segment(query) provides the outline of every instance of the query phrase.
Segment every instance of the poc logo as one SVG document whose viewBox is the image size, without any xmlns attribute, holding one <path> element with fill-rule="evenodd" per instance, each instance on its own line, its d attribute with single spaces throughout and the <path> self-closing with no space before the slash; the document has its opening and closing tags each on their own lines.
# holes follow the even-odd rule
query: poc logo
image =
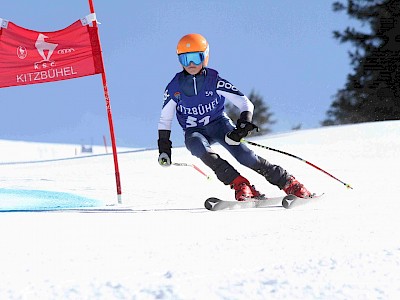
<svg viewBox="0 0 400 300">
<path fill-rule="evenodd" d="M 217 89 L 223 87 L 227 89 L 229 89 L 233 91 L 238 91 L 238 89 L 233 85 L 231 83 L 220 80 L 221 81 L 218 81 L 217 85 Z"/>
</svg>

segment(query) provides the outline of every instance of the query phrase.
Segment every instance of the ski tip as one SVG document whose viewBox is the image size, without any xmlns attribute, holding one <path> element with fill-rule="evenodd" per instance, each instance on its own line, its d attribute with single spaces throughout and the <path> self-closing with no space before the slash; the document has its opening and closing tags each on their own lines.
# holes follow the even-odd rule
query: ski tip
<svg viewBox="0 0 400 300">
<path fill-rule="evenodd" d="M 290 209 L 291 203 L 296 199 L 298 198 L 294 195 L 288 195 L 286 196 L 282 199 L 282 206 L 286 209 Z"/>
<path fill-rule="evenodd" d="M 219 203 L 221 200 L 217 198 L 211 197 L 212 198 L 208 198 L 204 203 L 205 208 L 209 210 L 214 210 L 215 205 Z"/>
<path fill-rule="evenodd" d="M 304 198 L 301 198 L 294 195 L 289 195 L 285 196 L 282 200 L 282 205 L 285 209 L 289 209 L 306 203 L 310 203 L 313 199 L 317 199 L 324 195 L 324 193 L 320 194 L 313 194 L 312 196 Z"/>
</svg>

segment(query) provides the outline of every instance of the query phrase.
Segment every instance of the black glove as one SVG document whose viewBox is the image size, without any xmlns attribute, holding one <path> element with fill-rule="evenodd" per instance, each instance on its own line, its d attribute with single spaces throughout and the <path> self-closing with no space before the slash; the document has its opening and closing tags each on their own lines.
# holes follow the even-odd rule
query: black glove
<svg viewBox="0 0 400 300">
<path fill-rule="evenodd" d="M 171 152 L 172 144 L 170 140 L 165 138 L 159 138 L 158 141 L 158 146 L 159 152 L 158 163 L 162 166 L 170 166 L 171 164 Z"/>
<path fill-rule="evenodd" d="M 225 136 L 225 140 L 228 144 L 233 145 L 239 145 L 242 138 L 248 136 L 255 128 L 257 132 L 260 129 L 254 124 L 248 121 L 242 120 L 243 119 L 238 119 L 237 124 L 235 129 L 230 132 Z"/>
<path fill-rule="evenodd" d="M 171 159 L 168 155 L 167 153 L 161 153 L 158 158 L 158 162 L 161 166 L 166 167 L 170 166 L 171 164 Z"/>
</svg>

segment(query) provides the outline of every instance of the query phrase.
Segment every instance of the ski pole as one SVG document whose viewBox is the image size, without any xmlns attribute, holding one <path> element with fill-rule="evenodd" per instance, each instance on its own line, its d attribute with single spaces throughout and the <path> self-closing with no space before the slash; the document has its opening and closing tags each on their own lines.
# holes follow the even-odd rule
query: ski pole
<svg viewBox="0 0 400 300">
<path fill-rule="evenodd" d="M 211 177 L 205 173 L 199 168 L 195 165 L 194 164 L 182 163 L 172 163 L 172 165 L 177 166 L 183 166 L 192 167 L 197 171 L 203 175 L 208 179 L 211 179 Z"/>
<path fill-rule="evenodd" d="M 247 143 L 251 145 L 255 146 L 272 151 L 273 151 L 292 157 L 302 161 L 309 165 L 326 174 L 332 178 L 338 181 L 350 189 L 353 189 L 350 185 L 340 180 L 331 174 L 317 166 L 310 162 L 292 154 L 276 149 L 272 148 L 262 145 L 243 139 L 242 138 L 241 142 Z"/>
</svg>

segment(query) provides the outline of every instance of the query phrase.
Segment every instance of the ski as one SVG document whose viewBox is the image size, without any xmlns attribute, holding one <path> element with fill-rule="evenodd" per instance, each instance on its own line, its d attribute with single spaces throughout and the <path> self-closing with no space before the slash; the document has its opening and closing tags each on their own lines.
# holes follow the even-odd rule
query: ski
<svg viewBox="0 0 400 300">
<path fill-rule="evenodd" d="M 324 194 L 316 196 L 309 198 L 300 198 L 293 195 L 289 195 L 277 197 L 269 198 L 261 200 L 235 201 L 228 201 L 219 199 L 215 197 L 211 197 L 206 200 L 204 204 L 205 208 L 211 211 L 229 210 L 233 210 L 255 208 L 263 208 L 284 207 L 285 209 L 289 209 L 297 207 L 306 204 L 314 202 Z"/>
<path fill-rule="evenodd" d="M 207 199 L 204 204 L 205 208 L 211 211 L 230 210 L 244 209 L 251 208 L 256 208 L 277 207 L 281 207 L 282 201 L 284 197 L 277 197 L 260 200 L 236 201 L 229 201 L 218 199 L 220 198 L 212 197 Z"/>
<path fill-rule="evenodd" d="M 303 198 L 297 197 L 293 195 L 288 195 L 282 199 L 282 206 L 287 209 L 290 209 L 307 204 L 310 204 L 315 202 L 325 194 L 321 194 L 319 195 L 315 195 L 309 198 Z"/>
</svg>

